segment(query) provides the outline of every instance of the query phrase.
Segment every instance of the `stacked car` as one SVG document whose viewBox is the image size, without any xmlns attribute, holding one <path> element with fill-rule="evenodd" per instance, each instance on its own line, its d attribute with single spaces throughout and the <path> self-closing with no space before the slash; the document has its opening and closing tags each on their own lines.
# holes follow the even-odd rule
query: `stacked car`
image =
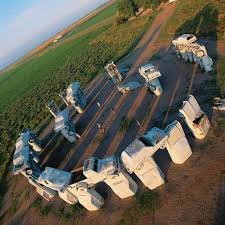
<svg viewBox="0 0 225 225">
<path fill-rule="evenodd" d="M 212 71 L 213 69 L 213 63 L 212 59 L 208 56 L 207 51 L 204 45 L 203 45 L 196 43 L 197 38 L 194 35 L 190 34 L 184 34 L 172 41 L 172 43 L 175 51 L 178 58 L 181 59 L 185 60 L 186 62 L 189 61 L 190 63 L 194 63 L 198 64 L 203 71 L 208 72 Z"/>
</svg>

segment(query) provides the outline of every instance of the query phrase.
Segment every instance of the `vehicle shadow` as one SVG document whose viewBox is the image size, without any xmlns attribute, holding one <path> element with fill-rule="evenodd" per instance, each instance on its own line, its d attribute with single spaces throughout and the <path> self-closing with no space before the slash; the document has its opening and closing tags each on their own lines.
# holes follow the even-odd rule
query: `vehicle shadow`
<svg viewBox="0 0 225 225">
<path fill-rule="evenodd" d="M 214 66 L 214 71 L 207 73 L 202 72 L 197 65 L 193 65 L 192 72 L 188 74 L 189 78 L 188 77 L 189 82 L 187 95 L 191 94 L 194 95 L 203 111 L 206 113 L 212 123 L 214 113 L 212 109 L 213 99 L 215 97 L 220 96 L 221 92 L 218 86 L 219 82 L 219 78 L 217 69 L 219 56 L 218 53 L 218 44 L 217 46 L 218 38 L 218 11 L 212 4 L 208 4 L 191 20 L 186 21 L 181 27 L 177 29 L 175 36 L 176 37 L 183 34 L 188 33 L 195 35 L 198 38 L 197 43 L 205 45 L 205 46 L 209 55 L 213 60 Z M 214 220 L 213 224 L 221 225 L 224 224 L 225 218 L 225 212 L 224 214 L 225 206 L 225 192 L 224 176 L 219 185 L 219 192 L 217 198 L 218 199 L 215 208 L 214 216 Z M 204 140 L 198 140 L 194 139 L 190 132 L 186 133 L 188 129 L 186 125 L 183 123 L 185 132 L 190 144 L 194 147 L 200 143 L 208 142 L 207 136 Z M 217 129 L 215 126 L 213 130 Z"/>
<path fill-rule="evenodd" d="M 216 210 L 214 216 L 214 224 L 219 225 L 224 225 L 225 221 L 225 186 L 224 175 L 221 175 L 221 183 L 219 184 L 217 200 L 216 205 Z"/>
<path fill-rule="evenodd" d="M 187 33 L 194 34 L 198 38 L 197 43 L 205 45 L 209 55 L 213 60 L 214 66 L 214 71 L 207 73 L 203 73 L 198 65 L 193 65 L 190 83 L 188 89 L 188 95 L 191 94 L 195 96 L 201 107 L 206 113 L 211 120 L 212 116 L 212 112 L 211 107 L 213 98 L 219 95 L 219 90 L 217 86 L 217 61 L 218 57 L 217 50 L 217 42 L 218 36 L 217 38 L 218 16 L 218 11 L 212 4 L 208 4 L 191 20 L 186 21 L 181 27 L 177 29 L 175 37 L 177 37 L 182 34 Z"/>
</svg>

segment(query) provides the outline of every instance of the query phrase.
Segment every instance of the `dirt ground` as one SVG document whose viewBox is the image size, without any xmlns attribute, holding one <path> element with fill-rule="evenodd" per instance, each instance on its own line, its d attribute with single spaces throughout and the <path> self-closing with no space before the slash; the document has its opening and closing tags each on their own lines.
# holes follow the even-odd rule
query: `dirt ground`
<svg viewBox="0 0 225 225">
<path fill-rule="evenodd" d="M 158 43 L 157 39 L 161 29 L 171 15 L 175 7 L 174 5 L 168 5 L 162 10 L 141 40 L 133 52 L 118 63 L 120 68 L 128 67 L 129 71 L 126 75 L 124 83 L 131 80 L 137 80 L 142 83 L 143 87 L 123 95 L 117 91 L 116 86 L 109 80 L 105 74 L 96 78 L 85 91 L 87 95 L 89 103 L 84 115 L 77 115 L 71 110 L 71 115 L 81 138 L 76 144 L 70 144 L 60 136 L 52 133 L 53 122 L 39 134 L 45 145 L 43 153 L 41 154 L 42 166 L 51 166 L 70 171 L 81 166 L 85 159 L 92 156 L 102 157 L 114 154 L 119 155 L 137 136 L 141 136 L 149 129 L 155 126 L 162 128 L 176 119 L 181 121 L 193 152 L 189 160 L 182 165 L 173 164 L 165 150 L 159 151 L 153 156 L 166 176 L 167 183 L 156 189 L 160 196 L 160 205 L 154 214 L 150 213 L 144 217 L 139 219 L 138 224 L 165 225 L 220 225 L 225 224 L 225 153 L 225 124 L 221 124 L 220 120 L 225 114 L 212 112 L 211 107 L 212 94 L 208 93 L 214 80 L 213 74 L 202 73 L 198 67 L 178 60 L 173 53 L 169 43 Z M 85 212 L 81 215 L 77 216 L 70 220 L 66 220 L 58 216 L 59 209 L 69 210 L 68 204 L 57 198 L 48 203 L 43 201 L 43 205 L 50 207 L 51 211 L 47 216 L 42 216 L 37 208 L 30 208 L 31 204 L 37 197 L 33 187 L 29 185 L 26 179 L 20 176 L 14 177 L 10 175 L 8 183 L 9 187 L 4 199 L 4 204 L 0 211 L 0 216 L 3 224 L 12 225 L 50 225 L 69 224 L 112 225 L 117 224 L 119 220 L 134 202 L 135 198 L 121 200 L 104 184 L 97 185 L 97 189 L 101 195 L 105 197 L 104 208 L 96 212 Z M 184 123 L 178 116 L 178 109 L 189 94 L 193 94 L 199 102 L 202 108 L 210 118 L 212 126 L 206 139 L 202 141 L 195 140 Z M 160 97 L 156 97 L 147 91 L 143 80 L 138 74 L 138 67 L 149 62 L 158 66 L 162 75 L 160 81 L 163 87 L 163 92 Z M 203 39 L 199 41 L 205 44 L 210 56 L 215 57 L 224 54 L 224 43 Z M 121 130 L 121 122 L 125 118 L 131 122 L 129 130 Z M 98 122 L 104 127 L 104 132 L 97 127 Z M 139 183 L 140 188 L 139 192 L 143 192 L 143 185 Z M 96 104 L 100 102 L 100 107 Z M 12 205 L 16 205 L 15 210 Z"/>
</svg>

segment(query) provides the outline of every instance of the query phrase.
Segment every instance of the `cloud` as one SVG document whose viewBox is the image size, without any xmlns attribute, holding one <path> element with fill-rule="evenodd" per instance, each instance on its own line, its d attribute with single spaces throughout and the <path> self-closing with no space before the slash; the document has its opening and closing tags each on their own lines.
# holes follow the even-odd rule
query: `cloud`
<svg viewBox="0 0 225 225">
<path fill-rule="evenodd" d="M 7 58 L 12 58 L 14 53 L 20 51 L 22 54 L 21 48 L 27 51 L 34 47 L 38 44 L 40 44 L 52 35 L 61 30 L 66 26 L 69 25 L 68 22 L 72 23 L 72 21 L 76 20 L 85 15 L 89 12 L 95 8 L 108 1 L 109 0 L 81 0 L 83 1 L 69 0 L 62 1 L 60 0 L 40 0 L 37 2 L 35 1 L 33 5 L 19 12 L 17 16 L 3 24 L 2 28 L 0 29 L 5 31 L 0 35 L 0 47 L 1 51 L 0 56 L 0 60 L 4 58 L 7 60 Z"/>
</svg>

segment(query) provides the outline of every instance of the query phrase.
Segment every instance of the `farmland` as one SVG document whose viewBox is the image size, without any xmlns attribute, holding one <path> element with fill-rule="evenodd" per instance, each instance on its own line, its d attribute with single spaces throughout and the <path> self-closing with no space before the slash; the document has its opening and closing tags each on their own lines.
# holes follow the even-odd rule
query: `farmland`
<svg viewBox="0 0 225 225">
<path fill-rule="evenodd" d="M 65 36 L 65 38 L 66 38 L 73 35 L 85 30 L 91 27 L 96 25 L 96 24 L 104 22 L 105 20 L 109 20 L 110 19 L 114 22 L 116 22 L 112 19 L 115 18 L 117 10 L 118 4 L 118 2 L 115 2 L 114 4 L 110 6 L 106 9 L 98 14 L 92 18 L 83 23 L 73 31 L 72 31 Z"/>
</svg>

